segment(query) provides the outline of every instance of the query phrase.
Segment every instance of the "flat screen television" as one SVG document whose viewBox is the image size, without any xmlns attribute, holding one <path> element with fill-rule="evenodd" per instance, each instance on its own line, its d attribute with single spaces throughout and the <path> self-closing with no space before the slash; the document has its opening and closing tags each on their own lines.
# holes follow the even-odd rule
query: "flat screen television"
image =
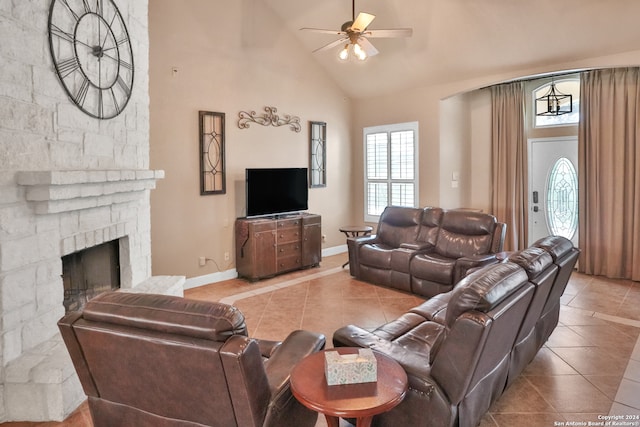
<svg viewBox="0 0 640 427">
<path fill-rule="evenodd" d="M 308 209 L 308 173 L 307 168 L 247 168 L 246 173 L 246 213 L 247 217 L 269 216 L 300 212 Z"/>
</svg>

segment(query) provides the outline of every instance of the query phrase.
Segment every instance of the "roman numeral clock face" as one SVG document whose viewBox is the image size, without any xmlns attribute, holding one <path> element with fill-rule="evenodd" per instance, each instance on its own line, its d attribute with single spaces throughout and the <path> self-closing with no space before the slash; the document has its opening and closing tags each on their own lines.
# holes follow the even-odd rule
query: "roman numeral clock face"
<svg viewBox="0 0 640 427">
<path fill-rule="evenodd" d="M 49 15 L 49 38 L 51 55 L 58 77 L 71 100 L 85 113 L 95 118 L 104 119 L 113 118 L 122 112 L 130 99 L 133 86 L 134 66 L 131 44 L 125 23 L 117 7 L 112 0 L 52 0 Z"/>
</svg>

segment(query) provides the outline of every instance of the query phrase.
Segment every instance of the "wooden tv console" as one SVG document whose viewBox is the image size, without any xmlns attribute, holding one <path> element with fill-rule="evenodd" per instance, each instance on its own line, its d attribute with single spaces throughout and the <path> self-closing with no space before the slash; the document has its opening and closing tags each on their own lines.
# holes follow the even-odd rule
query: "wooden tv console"
<svg viewBox="0 0 640 427">
<path fill-rule="evenodd" d="M 251 218 L 237 218 L 235 224 L 236 269 L 239 276 L 252 280 L 256 280 L 295 270 L 311 267 L 318 266 L 321 260 L 321 216 L 314 214 L 294 214 L 275 217 Z"/>
</svg>

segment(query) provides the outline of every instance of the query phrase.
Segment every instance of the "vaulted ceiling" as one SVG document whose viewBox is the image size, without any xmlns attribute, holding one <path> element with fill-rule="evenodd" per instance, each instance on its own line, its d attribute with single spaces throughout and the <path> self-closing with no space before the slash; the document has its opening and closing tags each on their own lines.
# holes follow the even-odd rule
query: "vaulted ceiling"
<svg viewBox="0 0 640 427">
<path fill-rule="evenodd" d="M 354 13 L 367 12 L 377 16 L 368 29 L 413 28 L 413 37 L 404 39 L 371 39 L 380 53 L 362 62 L 354 60 L 343 62 L 337 59 L 338 48 L 313 54 L 314 60 L 329 73 L 348 95 L 354 98 L 364 98 L 412 88 L 445 83 L 522 70 L 550 67 L 551 73 L 555 64 L 631 51 L 640 50 L 640 0 L 356 0 Z M 351 20 L 352 0 L 263 0 L 283 21 L 290 34 L 299 39 L 303 47 L 310 52 L 334 40 L 336 36 L 299 31 L 303 27 L 339 29 L 344 22 Z"/>
</svg>

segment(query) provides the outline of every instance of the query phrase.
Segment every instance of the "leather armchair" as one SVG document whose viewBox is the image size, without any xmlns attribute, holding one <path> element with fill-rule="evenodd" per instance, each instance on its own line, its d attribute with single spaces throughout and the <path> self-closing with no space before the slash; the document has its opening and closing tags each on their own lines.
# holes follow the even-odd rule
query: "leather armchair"
<svg viewBox="0 0 640 427">
<path fill-rule="evenodd" d="M 58 325 L 88 400 L 94 427 L 134 426 L 138 427 L 267 426 L 297 425 L 313 427 L 318 414 L 305 408 L 294 399 L 289 388 L 289 374 L 294 365 L 305 356 L 322 349 L 325 343 L 325 336 L 305 331 L 293 331 L 282 343 L 248 338 L 243 314 L 233 306 L 161 295 L 108 292 L 96 297 L 87 303 L 83 311 L 68 314 L 59 321 Z"/>
</svg>

